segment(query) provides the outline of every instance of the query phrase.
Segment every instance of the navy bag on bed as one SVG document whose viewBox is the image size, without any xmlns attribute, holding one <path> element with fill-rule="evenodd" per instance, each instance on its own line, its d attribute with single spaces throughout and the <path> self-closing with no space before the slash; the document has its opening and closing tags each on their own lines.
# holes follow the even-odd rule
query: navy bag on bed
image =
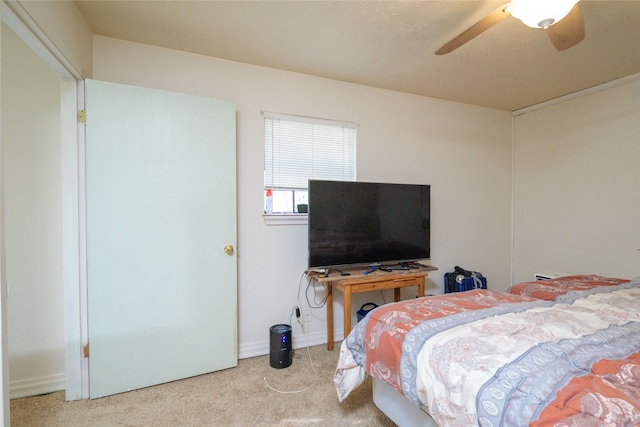
<svg viewBox="0 0 640 427">
<path fill-rule="evenodd" d="M 487 279 L 479 272 L 467 270 L 457 266 L 454 267 L 454 271 L 445 273 L 444 277 L 445 287 L 445 293 L 459 292 L 477 289 L 487 289 Z"/>
</svg>

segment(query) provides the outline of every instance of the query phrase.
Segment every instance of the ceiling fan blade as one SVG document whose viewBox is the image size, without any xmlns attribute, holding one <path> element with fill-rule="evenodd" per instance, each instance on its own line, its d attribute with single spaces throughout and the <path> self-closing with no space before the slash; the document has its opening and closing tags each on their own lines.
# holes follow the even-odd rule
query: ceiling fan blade
<svg viewBox="0 0 640 427">
<path fill-rule="evenodd" d="M 585 31 L 584 20 L 577 2 L 568 15 L 558 22 L 550 26 L 546 30 L 551 41 L 557 50 L 561 51 L 575 46 L 585 38 Z"/>
<path fill-rule="evenodd" d="M 447 54 L 458 48 L 510 15 L 507 10 L 509 3 L 495 10 L 454 38 L 448 42 L 435 52 L 436 55 L 442 55 Z"/>
</svg>

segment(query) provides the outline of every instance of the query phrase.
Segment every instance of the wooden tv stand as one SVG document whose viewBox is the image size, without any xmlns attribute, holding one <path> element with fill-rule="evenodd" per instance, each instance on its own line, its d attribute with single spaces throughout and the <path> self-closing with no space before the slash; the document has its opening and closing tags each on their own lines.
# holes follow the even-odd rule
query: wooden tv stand
<svg viewBox="0 0 640 427">
<path fill-rule="evenodd" d="M 427 266 L 418 269 L 404 270 L 394 270 L 390 272 L 378 270 L 365 275 L 366 268 L 344 269 L 340 271 L 351 273 L 347 276 L 342 276 L 339 271 L 332 272 L 326 277 L 321 273 L 315 272 L 309 273 L 313 279 L 326 284 L 327 290 L 326 308 L 327 312 L 327 344 L 328 350 L 334 350 L 333 313 L 333 288 L 343 292 L 344 302 L 344 337 L 346 338 L 351 330 L 351 295 L 355 293 L 366 292 L 377 290 L 394 289 L 394 301 L 398 302 L 400 298 L 400 288 L 416 285 L 418 298 L 424 296 L 425 278 L 432 271 L 437 270 L 437 267 Z"/>
</svg>

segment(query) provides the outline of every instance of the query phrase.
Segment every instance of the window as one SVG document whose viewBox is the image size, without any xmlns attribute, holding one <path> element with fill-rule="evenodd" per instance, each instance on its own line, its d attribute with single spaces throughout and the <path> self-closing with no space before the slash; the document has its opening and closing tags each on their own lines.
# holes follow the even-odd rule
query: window
<svg viewBox="0 0 640 427">
<path fill-rule="evenodd" d="M 306 213 L 308 179 L 355 181 L 356 124 L 345 122 L 264 112 L 265 157 L 264 162 L 264 211 L 268 214 L 289 214 Z M 267 194 L 271 194 L 271 202 L 268 202 Z"/>
</svg>

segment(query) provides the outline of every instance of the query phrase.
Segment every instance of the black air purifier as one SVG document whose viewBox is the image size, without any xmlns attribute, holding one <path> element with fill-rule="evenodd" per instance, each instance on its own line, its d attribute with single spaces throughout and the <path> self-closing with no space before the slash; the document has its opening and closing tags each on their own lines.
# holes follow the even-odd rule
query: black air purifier
<svg viewBox="0 0 640 427">
<path fill-rule="evenodd" d="M 291 340 L 291 326 L 284 324 L 278 324 L 270 327 L 270 366 L 279 369 L 288 367 L 292 364 L 293 352 Z"/>
</svg>

